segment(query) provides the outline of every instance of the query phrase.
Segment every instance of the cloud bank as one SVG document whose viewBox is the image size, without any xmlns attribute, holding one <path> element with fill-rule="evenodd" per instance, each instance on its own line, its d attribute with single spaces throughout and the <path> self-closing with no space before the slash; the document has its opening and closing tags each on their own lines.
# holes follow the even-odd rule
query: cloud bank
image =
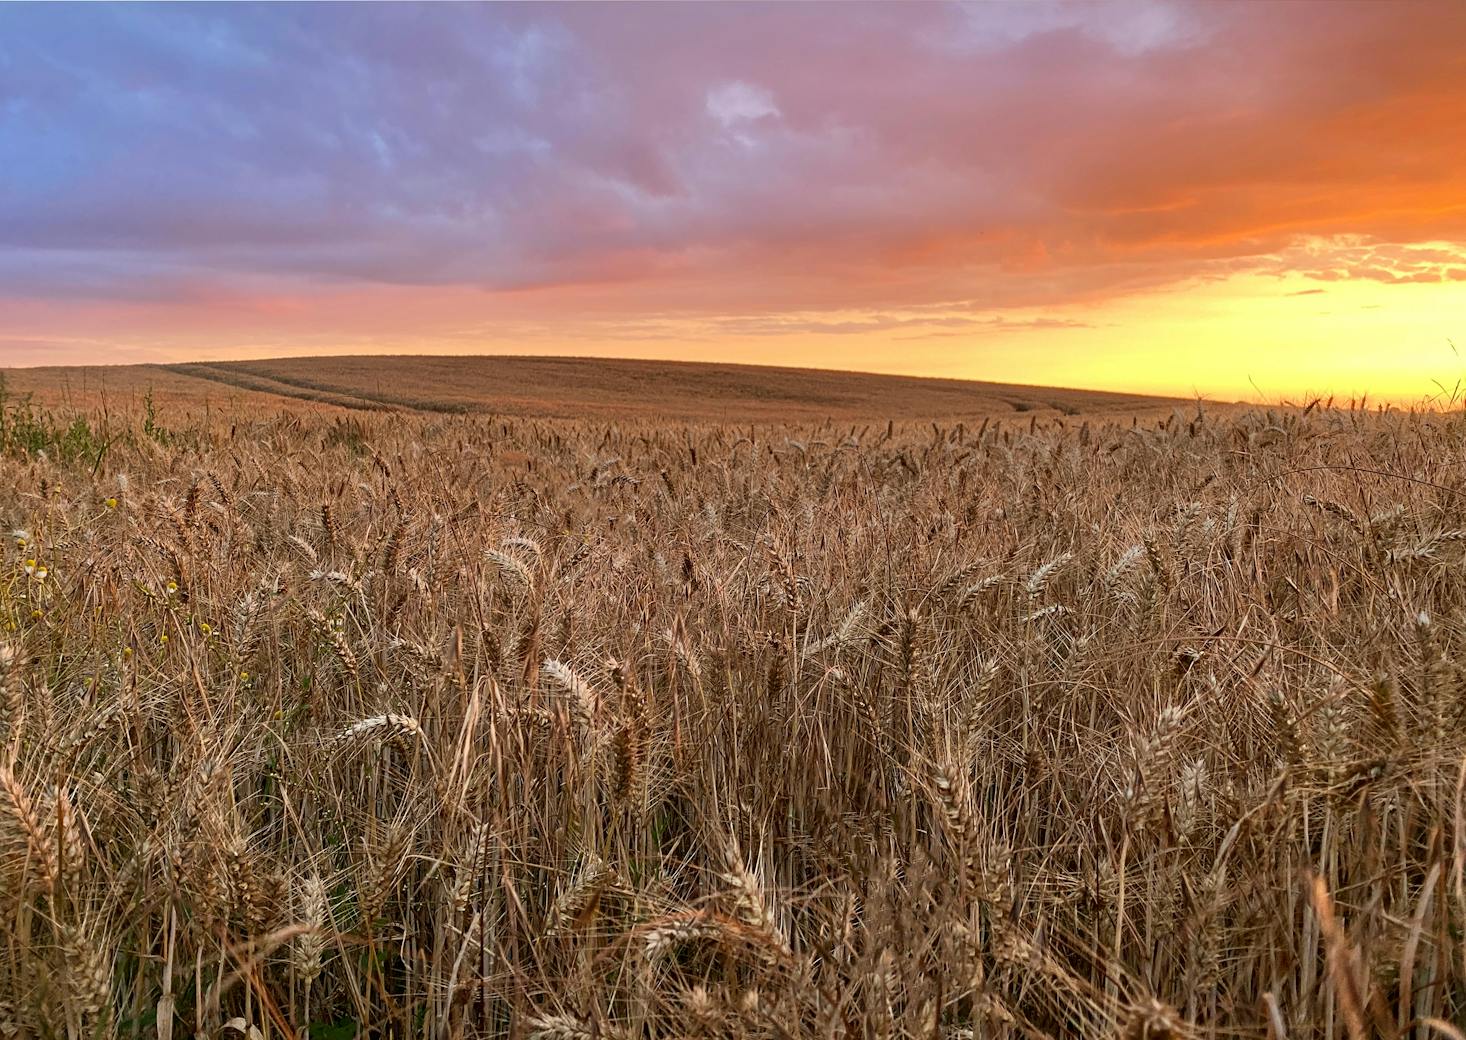
<svg viewBox="0 0 1466 1040">
<path fill-rule="evenodd" d="M 75 305 L 291 307 L 293 300 L 383 286 L 474 292 L 528 314 L 686 315 L 714 324 L 804 323 L 823 311 L 969 312 L 978 326 L 1009 310 L 1096 301 L 1146 289 L 1252 273 L 1393 282 L 1466 279 L 1466 5 L 1332 2 L 1328 4 L 456 5 L 0 6 L 0 304 Z"/>
</svg>

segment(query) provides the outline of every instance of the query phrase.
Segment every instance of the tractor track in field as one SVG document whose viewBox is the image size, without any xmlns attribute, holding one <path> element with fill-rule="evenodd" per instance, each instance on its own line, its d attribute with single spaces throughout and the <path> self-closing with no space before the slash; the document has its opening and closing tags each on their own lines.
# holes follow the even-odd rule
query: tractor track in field
<svg viewBox="0 0 1466 1040">
<path fill-rule="evenodd" d="M 160 366 L 175 374 L 206 380 L 238 389 L 271 394 L 307 402 L 332 405 L 349 409 L 382 412 L 429 412 L 458 413 L 463 409 L 427 402 L 409 402 L 346 391 L 339 388 L 306 380 L 274 375 L 268 376 L 232 365 L 204 362 L 171 364 Z"/>
</svg>

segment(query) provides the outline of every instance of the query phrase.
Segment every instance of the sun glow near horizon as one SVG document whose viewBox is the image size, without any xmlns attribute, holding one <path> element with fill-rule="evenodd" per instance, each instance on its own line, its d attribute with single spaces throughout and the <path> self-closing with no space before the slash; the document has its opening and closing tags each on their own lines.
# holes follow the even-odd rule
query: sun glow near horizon
<svg viewBox="0 0 1466 1040">
<path fill-rule="evenodd" d="M 1256 402 L 1329 396 L 1409 405 L 1448 399 L 1457 380 L 1466 377 L 1466 359 L 1456 353 L 1456 333 L 1466 312 L 1466 281 L 1389 284 L 1367 281 L 1317 283 L 1295 276 L 1240 275 L 1206 284 L 1174 287 L 1088 304 L 962 317 L 977 329 L 950 329 L 951 313 L 860 310 L 821 311 L 818 324 L 798 312 L 729 322 L 677 316 L 591 317 L 552 323 L 512 317 L 465 322 L 439 311 L 463 294 L 382 294 L 379 312 L 354 294 L 288 305 L 237 304 L 223 321 L 217 303 L 192 310 L 169 306 L 164 327 L 152 307 L 99 310 L 72 343 L 76 363 L 254 359 L 298 355 L 387 354 L 543 354 L 780 365 Z M 48 351 L 10 361 L 49 364 Z"/>
</svg>

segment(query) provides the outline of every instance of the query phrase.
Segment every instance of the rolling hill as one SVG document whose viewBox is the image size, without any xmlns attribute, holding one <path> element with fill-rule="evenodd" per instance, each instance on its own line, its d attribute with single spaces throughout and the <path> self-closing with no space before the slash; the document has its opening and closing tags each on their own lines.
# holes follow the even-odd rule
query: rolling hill
<svg viewBox="0 0 1466 1040">
<path fill-rule="evenodd" d="M 123 402 L 149 392 L 163 406 L 297 407 L 303 404 L 336 408 L 455 414 L 471 413 L 570 418 L 659 417 L 677 421 L 758 422 L 840 420 L 950 420 L 1010 416 L 1124 416 L 1171 410 L 1180 400 L 1138 395 L 958 380 L 725 364 L 548 357 L 347 356 L 156 365 L 13 369 L 5 373 L 11 391 L 34 394 L 44 403 Z"/>
</svg>

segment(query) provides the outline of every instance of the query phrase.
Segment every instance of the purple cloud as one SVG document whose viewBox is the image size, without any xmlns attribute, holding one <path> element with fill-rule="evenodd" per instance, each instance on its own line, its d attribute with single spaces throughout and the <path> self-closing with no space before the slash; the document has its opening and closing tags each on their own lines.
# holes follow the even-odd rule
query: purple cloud
<svg viewBox="0 0 1466 1040">
<path fill-rule="evenodd" d="M 469 286 L 510 293 L 575 284 L 625 284 L 667 309 L 752 315 L 856 306 L 1023 306 L 1086 299 L 1276 264 L 1303 240 L 1356 235 L 1371 256 L 1312 260 L 1309 275 L 1412 281 L 1459 269 L 1460 255 L 1403 257 L 1394 248 L 1466 235 L 1461 158 L 1466 7 L 1418 4 L 1405 19 L 1390 5 L 1145 5 L 613 5 L 13 6 L 0 8 L 0 281 L 7 296 L 154 299 L 362 284 Z"/>
</svg>

